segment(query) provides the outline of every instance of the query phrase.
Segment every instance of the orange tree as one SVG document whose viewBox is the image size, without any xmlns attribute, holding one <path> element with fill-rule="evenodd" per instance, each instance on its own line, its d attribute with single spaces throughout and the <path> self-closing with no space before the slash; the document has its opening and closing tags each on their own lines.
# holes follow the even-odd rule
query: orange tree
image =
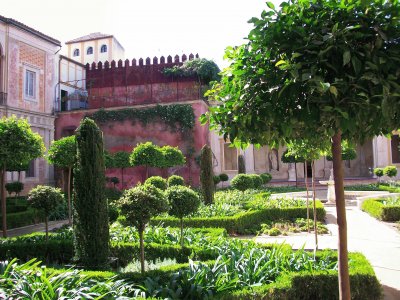
<svg viewBox="0 0 400 300">
<path fill-rule="evenodd" d="M 2 229 L 3 237 L 7 237 L 6 199 L 6 191 L 5 187 L 6 179 L 6 171 L 9 165 L 11 166 L 20 165 L 27 165 L 30 161 L 43 155 L 45 148 L 42 138 L 38 133 L 33 132 L 26 119 L 18 119 L 14 116 L 9 118 L 4 117 L 0 119 L 0 168 L 1 192 Z"/>
<path fill-rule="evenodd" d="M 221 81 L 214 84 L 208 95 L 218 102 L 202 120 L 210 119 L 211 127 L 237 144 L 282 144 L 293 141 L 311 138 L 318 135 L 330 137 L 332 150 L 339 235 L 339 292 L 341 299 L 350 299 L 347 245 L 347 228 L 344 197 L 341 146 L 342 138 L 354 142 L 361 142 L 376 135 L 387 134 L 400 127 L 400 108 L 399 104 L 400 87 L 398 83 L 400 54 L 400 5 L 398 1 L 373 0 L 369 1 L 353 0 L 316 0 L 310 1 L 294 0 L 281 3 L 279 10 L 270 2 L 259 18 L 253 18 L 249 21 L 255 25 L 249 34 L 247 43 L 237 47 L 228 47 L 225 56 L 230 62 L 230 66 L 223 71 Z"/>
</svg>

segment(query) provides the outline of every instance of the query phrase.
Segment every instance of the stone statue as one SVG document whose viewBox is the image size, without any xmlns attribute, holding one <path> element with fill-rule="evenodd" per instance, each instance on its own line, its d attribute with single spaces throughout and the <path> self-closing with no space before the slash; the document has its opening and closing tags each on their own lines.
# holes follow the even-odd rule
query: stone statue
<svg viewBox="0 0 400 300">
<path fill-rule="evenodd" d="M 279 164 L 278 151 L 276 149 L 272 149 L 268 154 L 269 166 L 270 171 L 279 171 Z"/>
</svg>

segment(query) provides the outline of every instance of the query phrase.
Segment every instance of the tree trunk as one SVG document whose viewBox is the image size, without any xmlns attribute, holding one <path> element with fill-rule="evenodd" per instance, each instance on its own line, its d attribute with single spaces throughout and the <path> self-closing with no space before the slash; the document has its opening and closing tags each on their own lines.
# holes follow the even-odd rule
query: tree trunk
<svg viewBox="0 0 400 300">
<path fill-rule="evenodd" d="M 146 164 L 145 169 L 145 180 L 144 178 L 143 183 L 148 177 L 148 172 L 149 174 L 148 169 L 149 168 Z"/>
<path fill-rule="evenodd" d="M 182 217 L 180 221 L 181 237 L 181 246 L 183 249 L 184 244 L 183 233 L 183 219 Z"/>
<path fill-rule="evenodd" d="M 316 202 L 316 198 L 315 179 L 315 163 L 313 159 L 312 164 L 312 180 L 313 198 L 313 215 L 314 225 L 315 243 L 315 251 L 318 250 L 318 242 L 317 225 L 317 221 Z"/>
<path fill-rule="evenodd" d="M 339 284 L 339 296 L 341 300 L 345 300 L 350 299 L 351 295 L 350 290 L 350 285 L 348 265 L 347 235 L 347 226 L 345 205 L 344 192 L 344 177 L 341 154 L 341 133 L 340 131 L 332 137 L 333 174 L 334 172 L 335 191 L 336 201 L 337 219 L 339 239 L 338 244 L 338 258 L 339 262 L 338 266 Z"/>
<path fill-rule="evenodd" d="M 7 236 L 7 226 L 6 199 L 6 191 L 5 187 L 6 175 L 6 166 L 4 165 L 3 169 L 1 172 L 1 199 L 2 219 L 2 227 L 3 237 L 6 238 Z"/>
<path fill-rule="evenodd" d="M 307 161 L 305 161 L 305 180 L 306 192 L 306 196 L 307 214 L 307 232 L 310 233 L 310 217 L 309 200 L 309 195 L 308 178 L 307 165 Z"/>
<path fill-rule="evenodd" d="M 48 218 L 46 214 L 45 221 L 45 225 L 46 239 L 46 244 L 48 241 Z"/>
<path fill-rule="evenodd" d="M 140 253 L 141 269 L 141 273 L 144 274 L 145 272 L 145 263 L 144 250 L 144 246 L 143 235 L 144 229 L 142 228 L 141 227 L 139 231 L 140 245 Z"/>
<path fill-rule="evenodd" d="M 295 183 L 296 181 L 295 185 L 296 183 L 296 189 L 298 187 L 298 183 L 297 172 L 297 163 L 296 162 L 294 163 L 295 167 Z"/>
<path fill-rule="evenodd" d="M 71 225 L 72 223 L 71 216 L 72 216 L 71 199 L 71 172 L 72 168 L 70 166 L 68 169 L 68 189 L 67 193 L 68 201 L 68 224 Z"/>
<path fill-rule="evenodd" d="M 21 171 L 18 171 L 18 179 L 19 183 L 21 180 L 20 179 L 21 175 Z"/>
</svg>

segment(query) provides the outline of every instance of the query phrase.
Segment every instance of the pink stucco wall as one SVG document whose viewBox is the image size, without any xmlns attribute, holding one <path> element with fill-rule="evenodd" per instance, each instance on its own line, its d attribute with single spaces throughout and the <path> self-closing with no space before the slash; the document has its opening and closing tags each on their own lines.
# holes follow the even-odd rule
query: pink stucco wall
<svg viewBox="0 0 400 300">
<path fill-rule="evenodd" d="M 206 112 L 208 108 L 207 104 L 201 100 L 196 100 L 185 103 L 190 103 L 193 108 L 196 120 L 195 126 L 193 130 L 193 141 L 188 136 L 184 136 L 179 132 L 174 132 L 164 122 L 155 119 L 151 124 L 144 125 L 139 122 L 134 124 L 130 121 L 119 122 L 119 121 L 99 125 L 104 134 L 105 147 L 109 152 L 122 151 L 131 151 L 137 143 L 150 141 L 160 146 L 166 145 L 177 146 L 185 155 L 189 146 L 193 146 L 195 152 L 194 157 L 198 156 L 201 149 L 204 144 L 209 144 L 209 133 L 208 126 L 201 126 L 198 119 L 201 114 Z M 60 113 L 56 121 L 56 127 L 55 138 L 58 139 L 64 136 L 71 134 L 79 125 L 80 120 L 87 114 L 92 113 L 97 110 L 91 110 L 87 111 L 76 111 Z M 199 183 L 199 167 L 192 157 L 185 166 L 169 170 L 169 174 L 174 173 L 183 176 L 187 182 L 196 187 Z M 139 167 L 135 167 L 124 170 L 124 181 L 127 187 L 131 187 L 139 181 L 143 182 L 144 176 L 144 168 Z M 109 169 L 105 174 L 110 177 L 115 176 L 121 178 L 121 171 L 118 169 Z M 154 168 L 150 168 L 149 175 L 167 175 L 160 170 Z"/>
</svg>

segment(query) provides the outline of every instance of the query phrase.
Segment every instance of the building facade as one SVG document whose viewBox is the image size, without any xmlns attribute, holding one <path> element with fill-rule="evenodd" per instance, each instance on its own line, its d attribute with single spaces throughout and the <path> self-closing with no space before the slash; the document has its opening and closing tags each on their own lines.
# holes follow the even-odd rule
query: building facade
<svg viewBox="0 0 400 300">
<path fill-rule="evenodd" d="M 67 57 L 76 61 L 82 64 L 103 62 L 107 61 L 110 62 L 113 60 L 117 61 L 125 59 L 124 49 L 117 39 L 112 35 L 97 32 L 91 34 L 74 39 L 66 42 L 67 48 Z"/>
<path fill-rule="evenodd" d="M 57 40 L 35 30 L 15 20 L 0 16 L 0 116 L 8 117 L 14 115 L 20 118 L 26 118 L 34 131 L 40 134 L 47 149 L 54 138 L 54 124 L 55 116 L 54 112 L 55 90 L 58 81 L 57 54 L 61 47 L 61 43 Z M 28 171 L 22 173 L 22 181 L 25 185 L 25 192 L 38 184 L 53 184 L 53 167 L 48 165 L 43 158 L 33 160 L 30 164 Z M 7 181 L 17 180 L 16 174 L 9 172 L 7 176 Z"/>
</svg>

